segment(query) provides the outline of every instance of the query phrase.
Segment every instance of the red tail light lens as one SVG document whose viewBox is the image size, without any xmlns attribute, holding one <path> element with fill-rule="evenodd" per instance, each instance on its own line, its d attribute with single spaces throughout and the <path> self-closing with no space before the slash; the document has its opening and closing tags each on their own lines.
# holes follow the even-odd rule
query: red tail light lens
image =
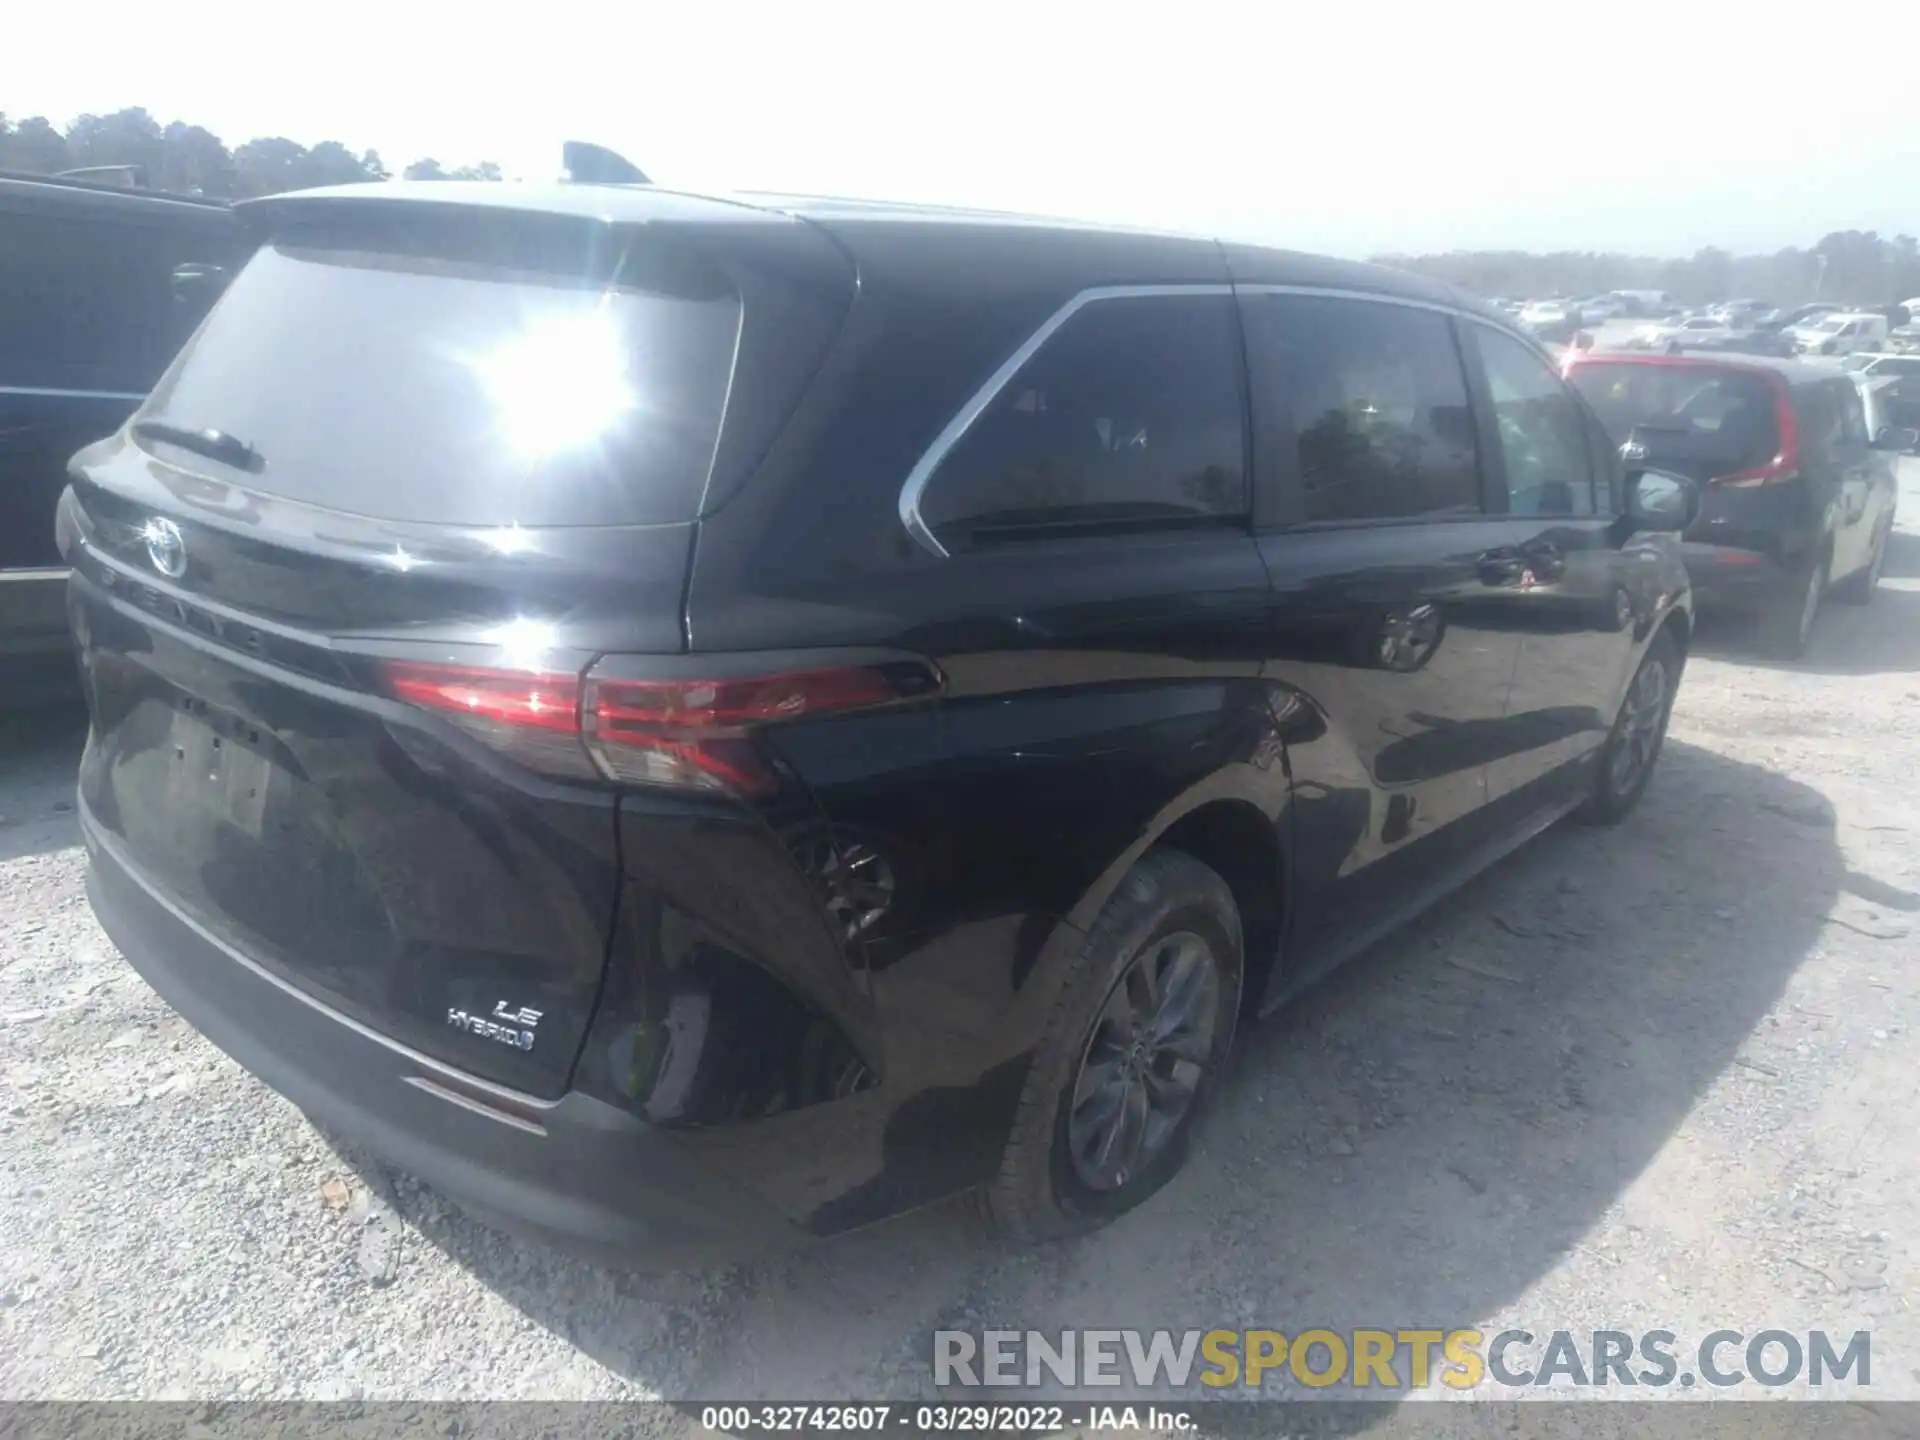
<svg viewBox="0 0 1920 1440">
<path fill-rule="evenodd" d="M 765 753 L 749 736 L 752 729 L 815 715 L 881 706 L 904 698 L 901 684 L 881 669 L 853 667 L 709 680 L 626 680 L 588 676 L 582 717 L 590 751 L 607 777 L 632 783 L 677 785 L 764 794 L 778 787 L 779 779 Z"/>
<path fill-rule="evenodd" d="M 595 774 L 623 783 L 725 791 L 757 797 L 779 788 L 782 779 L 755 732 L 808 717 L 888 705 L 938 690 L 939 680 L 932 668 L 919 664 L 842 667 L 708 679 L 633 679 L 589 673 L 585 676 L 391 660 L 383 668 L 388 690 L 394 697 L 442 714 L 479 739 L 537 769 L 572 774 Z"/>
<path fill-rule="evenodd" d="M 398 699 L 461 717 L 509 725 L 571 734 L 579 732 L 579 681 L 576 675 L 539 672 L 527 673 L 450 665 L 394 661 L 385 666 L 390 692 Z"/>
<path fill-rule="evenodd" d="M 1748 488 L 1787 483 L 1797 478 L 1800 447 L 1797 416 L 1788 390 L 1783 381 L 1774 385 L 1774 412 L 1779 445 L 1776 455 L 1763 465 L 1713 478 L 1708 482 L 1712 487 Z"/>
<path fill-rule="evenodd" d="M 563 672 L 529 672 L 426 662 L 388 661 L 382 666 L 387 690 L 396 698 L 436 712 L 499 753 L 531 769 L 550 774 L 593 779 L 597 772 L 579 743 L 579 678 Z"/>
</svg>

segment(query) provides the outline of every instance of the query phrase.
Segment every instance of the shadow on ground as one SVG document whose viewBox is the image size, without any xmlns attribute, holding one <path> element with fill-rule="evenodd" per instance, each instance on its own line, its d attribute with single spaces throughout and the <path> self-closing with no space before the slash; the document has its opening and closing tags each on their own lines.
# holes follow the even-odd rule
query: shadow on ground
<svg viewBox="0 0 1920 1440">
<path fill-rule="evenodd" d="M 1883 578 L 1896 580 L 1920 579 L 1920 533 L 1895 529 L 1889 536 L 1883 566 Z"/>
<path fill-rule="evenodd" d="M 1820 675 L 1862 675 L 1920 672 L 1920 590 L 1882 583 L 1867 606 L 1856 606 L 1829 599 L 1819 615 L 1804 655 L 1792 661 L 1768 654 L 1754 620 L 1743 614 L 1702 610 L 1693 644 L 1695 652 L 1757 668 Z M 1888 563 L 1883 579 L 1904 581 L 1905 574 L 1920 575 L 1920 537 L 1897 531 L 1890 537 Z M 1905 573 L 1897 575 L 1893 565 L 1898 553 Z"/>
<path fill-rule="evenodd" d="M 73 801 L 77 769 L 86 734 L 87 721 L 84 709 L 76 702 L 0 711 L 0 862 L 78 845 L 80 839 Z"/>
<path fill-rule="evenodd" d="M 1091 1238 L 1015 1253 L 946 1210 L 923 1213 L 799 1253 L 707 1274 L 647 1278 L 596 1270 L 497 1235 L 404 1181 L 400 1202 L 417 1229 L 521 1311 L 621 1375 L 666 1397 L 928 1397 L 934 1328 L 1309 1326 L 1461 1325 L 1498 1311 L 1559 1262 L 1645 1168 L 1707 1089 L 1727 1073 L 1810 949 L 1847 877 L 1827 802 L 1794 780 L 1675 741 L 1640 810 L 1616 830 L 1555 829 L 1277 1016 L 1247 1032 L 1187 1171 L 1145 1207 Z M 1378 1423 L 1368 1410 L 1349 1429 Z"/>
</svg>

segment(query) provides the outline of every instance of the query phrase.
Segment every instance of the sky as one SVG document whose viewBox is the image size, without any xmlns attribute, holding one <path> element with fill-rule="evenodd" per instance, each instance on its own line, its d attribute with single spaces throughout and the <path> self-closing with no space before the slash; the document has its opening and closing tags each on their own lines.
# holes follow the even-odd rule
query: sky
<svg viewBox="0 0 1920 1440">
<path fill-rule="evenodd" d="M 1920 0 L 1868 0 L 1793 9 L 1729 0 L 1294 4 L 899 0 L 892 4 L 610 3 L 434 5 L 338 0 L 286 4 L 97 0 L 85 6 L 16 6 L 0 56 L 0 111 L 56 120 L 133 105 L 210 128 L 231 146 L 260 134 L 378 149 L 392 170 L 427 155 L 450 167 L 492 158 L 514 176 L 550 178 L 570 137 L 612 145 L 662 184 L 703 190 L 766 189 L 976 205 L 1153 226 L 1349 255 L 1471 248 L 1588 249 L 1683 255 L 1709 243 L 1742 252 L 1808 244 L 1835 228 L 1920 234 Z M 1817 24 L 1819 43 L 1797 48 L 1787 26 Z"/>
</svg>

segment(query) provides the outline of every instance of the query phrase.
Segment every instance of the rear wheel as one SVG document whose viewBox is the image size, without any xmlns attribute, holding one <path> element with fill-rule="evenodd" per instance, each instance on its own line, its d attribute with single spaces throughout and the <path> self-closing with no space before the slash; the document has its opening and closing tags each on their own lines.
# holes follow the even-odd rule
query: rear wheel
<svg viewBox="0 0 1920 1440">
<path fill-rule="evenodd" d="M 1174 1175 L 1184 1162 L 1193 1127 L 1231 1045 L 1240 999 L 1243 935 L 1230 888 L 1212 869 L 1182 852 L 1162 849 L 1142 858 L 1119 885 L 1090 930 L 1026 1081 L 1000 1170 L 986 1197 L 989 1214 L 1004 1231 L 1021 1240 L 1049 1239 L 1095 1229 L 1147 1199 Z"/>
<path fill-rule="evenodd" d="M 1624 818 L 1637 803 L 1646 788 L 1662 748 L 1682 668 L 1682 651 L 1670 631 L 1663 630 L 1654 638 L 1634 676 L 1603 749 L 1592 792 L 1578 814 L 1586 823 L 1613 824 Z"/>
<path fill-rule="evenodd" d="M 1883 521 L 1877 528 L 1870 557 L 1864 566 L 1846 579 L 1833 587 L 1834 598 L 1851 605 L 1865 605 L 1871 602 L 1880 580 L 1891 529 L 1891 518 Z"/>
<path fill-rule="evenodd" d="M 1762 640 L 1768 652 L 1781 658 L 1790 659 L 1799 657 L 1807 647 L 1818 612 L 1826 594 L 1829 561 L 1823 553 L 1811 565 L 1789 598 L 1761 615 Z"/>
</svg>

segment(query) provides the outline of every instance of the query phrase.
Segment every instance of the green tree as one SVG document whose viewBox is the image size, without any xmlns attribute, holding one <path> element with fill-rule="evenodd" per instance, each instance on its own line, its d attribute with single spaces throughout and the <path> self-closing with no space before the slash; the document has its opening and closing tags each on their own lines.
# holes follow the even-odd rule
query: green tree
<svg viewBox="0 0 1920 1440">
<path fill-rule="evenodd" d="M 1920 296 L 1920 239 L 1912 235 L 1902 234 L 1896 236 L 1893 243 L 1892 267 L 1893 275 L 1893 300 L 1900 302 Z"/>
<path fill-rule="evenodd" d="M 31 116 L 15 122 L 5 131 L 0 133 L 0 167 L 31 173 L 52 173 L 70 167 L 66 139 L 44 116 Z"/>
<path fill-rule="evenodd" d="M 303 165 L 304 175 L 303 186 L 315 186 L 357 183 L 371 178 L 363 162 L 338 141 L 322 141 L 306 152 Z"/>
<path fill-rule="evenodd" d="M 162 127 L 144 108 L 132 107 L 105 116 L 82 114 L 66 130 L 66 144 L 71 168 L 127 165 L 140 167 L 151 184 L 161 173 L 165 149 Z"/>
<path fill-rule="evenodd" d="M 404 178 L 411 180 L 465 180 L 498 181 L 504 177 L 498 163 L 487 161 L 446 170 L 436 159 L 424 158 L 407 166 L 403 172 Z"/>
<path fill-rule="evenodd" d="M 219 138 L 202 127 L 175 121 L 167 126 L 162 136 L 162 160 L 154 183 L 161 189 L 183 193 L 230 198 L 237 193 L 238 177 L 232 156 Z"/>
<path fill-rule="evenodd" d="M 1884 303 L 1892 298 L 1892 249 L 1872 231 L 1844 231 L 1827 234 L 1814 247 L 1815 256 L 1826 263 L 1822 283 L 1822 297 L 1858 303 Z"/>
<path fill-rule="evenodd" d="M 234 151 L 233 158 L 238 178 L 238 193 L 243 196 L 260 196 L 301 188 L 307 183 L 306 148 L 284 137 L 262 137 L 245 142 Z"/>
</svg>

